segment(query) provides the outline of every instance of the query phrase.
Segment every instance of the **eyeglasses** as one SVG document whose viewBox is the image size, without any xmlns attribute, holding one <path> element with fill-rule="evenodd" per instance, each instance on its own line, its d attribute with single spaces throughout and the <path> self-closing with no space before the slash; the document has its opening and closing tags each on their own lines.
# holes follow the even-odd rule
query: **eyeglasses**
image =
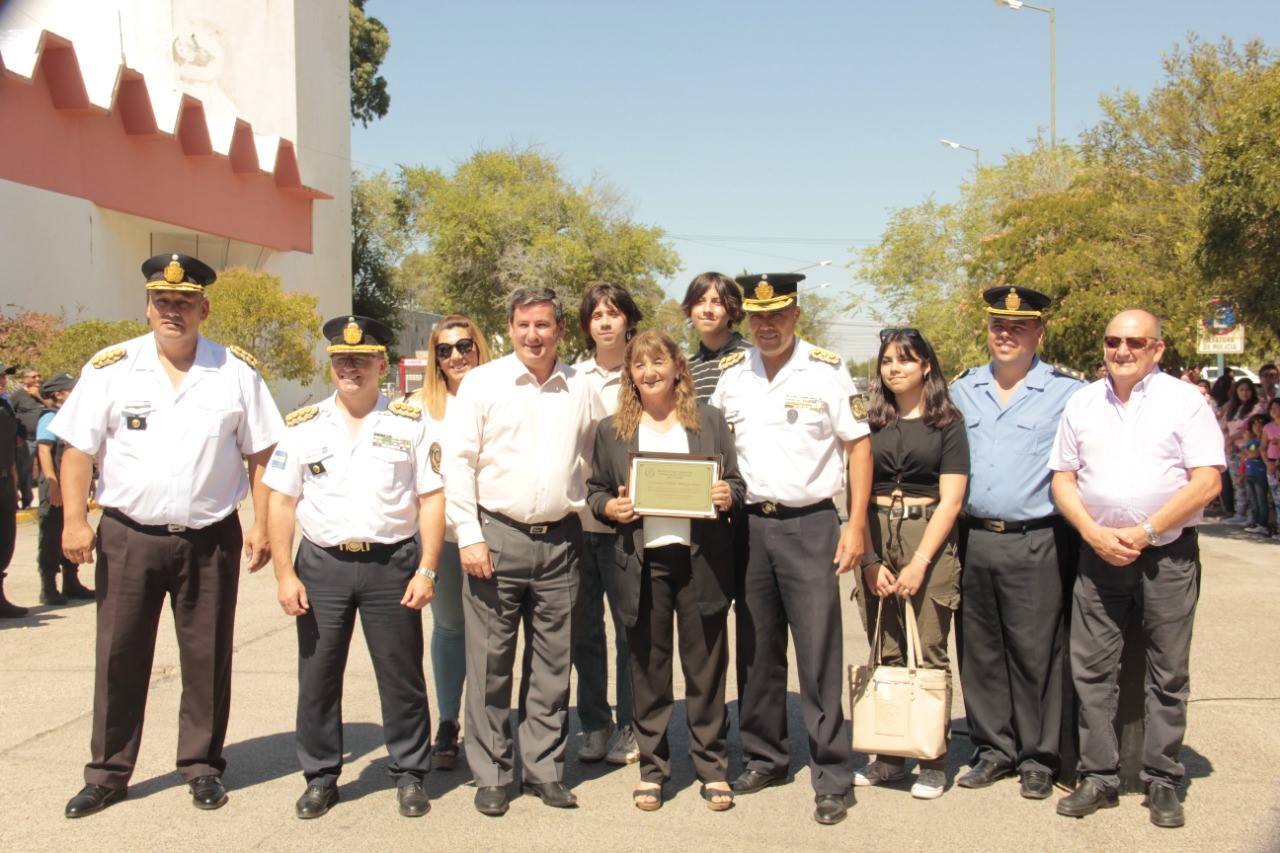
<svg viewBox="0 0 1280 853">
<path fill-rule="evenodd" d="M 910 327 L 905 327 L 901 328 L 890 328 L 882 329 L 879 333 L 879 337 L 882 344 L 895 334 L 900 334 L 904 336 L 913 336 L 919 338 L 923 337 L 918 329 Z"/>
<path fill-rule="evenodd" d="M 373 357 L 366 355 L 335 355 L 331 357 L 331 363 L 337 367 L 353 367 L 357 369 L 364 369 L 370 367 L 373 362 Z"/>
<path fill-rule="evenodd" d="M 1134 337 L 1106 336 L 1103 340 L 1104 346 L 1108 349 L 1118 349 L 1122 342 L 1132 351 L 1141 351 L 1160 342 L 1160 338 L 1144 337 Z"/>
<path fill-rule="evenodd" d="M 439 343 L 435 345 L 434 351 L 438 360 L 442 361 L 451 357 L 452 351 L 456 348 L 459 354 L 464 356 L 471 353 L 475 345 L 475 341 L 470 338 L 463 338 L 453 343 Z"/>
</svg>

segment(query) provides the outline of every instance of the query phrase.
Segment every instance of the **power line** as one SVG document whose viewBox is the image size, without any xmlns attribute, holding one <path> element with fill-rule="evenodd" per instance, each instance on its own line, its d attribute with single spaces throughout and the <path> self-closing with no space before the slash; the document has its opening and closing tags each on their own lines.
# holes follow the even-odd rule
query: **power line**
<svg viewBox="0 0 1280 853">
<path fill-rule="evenodd" d="M 879 239 L 814 237 L 748 236 L 681 234 L 669 234 L 664 235 L 672 239 L 687 240 L 692 242 L 713 241 L 740 243 L 792 244 L 797 245 L 837 245 L 864 244 L 868 245 L 878 243 Z"/>
</svg>

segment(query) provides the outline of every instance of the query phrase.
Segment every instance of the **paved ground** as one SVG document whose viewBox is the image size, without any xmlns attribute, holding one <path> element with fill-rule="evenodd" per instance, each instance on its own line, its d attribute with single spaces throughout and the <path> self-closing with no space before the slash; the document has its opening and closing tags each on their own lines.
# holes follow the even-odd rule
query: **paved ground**
<svg viewBox="0 0 1280 853">
<path fill-rule="evenodd" d="M 528 797 L 516 798 L 507 817 L 495 821 L 475 813 L 467 770 L 431 773 L 432 812 L 418 821 L 399 818 L 385 764 L 372 671 L 358 634 L 349 665 L 345 706 L 348 755 L 341 802 L 327 817 L 304 823 L 292 817 L 293 802 L 303 789 L 293 747 L 296 681 L 294 629 L 276 605 L 270 569 L 241 580 L 233 707 L 227 751 L 230 804 L 216 812 L 196 811 L 172 766 L 180 682 L 171 618 L 163 616 L 141 759 L 127 801 L 91 818 L 71 822 L 61 816 L 66 800 L 80 788 L 90 729 L 94 611 L 92 603 L 57 608 L 37 607 L 23 620 L 0 622 L 0 848 L 5 850 L 328 849 L 359 847 L 494 850 L 766 849 L 843 850 L 905 845 L 920 850 L 1108 849 L 1280 850 L 1280 809 L 1274 771 L 1280 764 L 1280 622 L 1280 544 L 1210 524 L 1204 528 L 1205 575 L 1194 643 L 1192 705 L 1184 757 L 1189 771 L 1186 829 L 1155 830 L 1136 796 L 1125 797 L 1120 807 L 1080 821 L 1058 817 L 1052 803 L 1021 800 L 1012 781 L 979 792 L 952 788 L 937 802 L 913 801 L 906 784 L 860 792 L 849 821 L 835 827 L 819 827 L 810 819 L 812 799 L 794 681 L 789 703 L 795 743 L 794 783 L 741 799 L 733 811 L 713 815 L 699 799 L 688 759 L 678 759 L 666 807 L 654 814 L 640 813 L 629 801 L 637 770 L 576 763 L 576 719 L 566 777 L 582 801 L 575 811 L 555 811 Z M 37 597 L 35 525 L 23 524 L 6 588 L 11 600 L 32 605 Z M 852 603 L 845 603 L 846 660 L 863 661 L 868 648 Z M 676 715 L 673 755 L 687 753 L 681 706 Z M 957 736 L 947 777 L 952 779 L 970 747 Z M 734 730 L 732 775 L 741 769 Z M 957 728 L 964 729 L 962 701 L 956 697 Z M 737 697 L 731 673 L 728 696 Z"/>
</svg>

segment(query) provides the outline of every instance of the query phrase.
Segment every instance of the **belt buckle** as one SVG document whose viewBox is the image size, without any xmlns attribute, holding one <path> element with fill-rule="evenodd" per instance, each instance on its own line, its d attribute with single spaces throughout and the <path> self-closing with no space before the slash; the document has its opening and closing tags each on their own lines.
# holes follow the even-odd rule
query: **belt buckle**
<svg viewBox="0 0 1280 853">
<path fill-rule="evenodd" d="M 779 506 L 774 501 L 764 501 L 761 506 L 761 511 L 764 515 L 771 516 L 776 515 Z"/>
<path fill-rule="evenodd" d="M 992 520 L 985 520 L 984 525 L 989 531 L 994 532 L 1001 533 L 1005 532 L 1005 524 L 1004 520 L 998 519 Z"/>
<path fill-rule="evenodd" d="M 904 508 L 901 506 L 896 504 L 889 507 L 889 516 L 891 520 L 896 519 L 901 519 L 904 514 Z"/>
<path fill-rule="evenodd" d="M 542 524 L 535 524 L 529 525 L 528 531 L 530 535 L 542 535 L 548 532 L 549 525 L 544 523 Z"/>
<path fill-rule="evenodd" d="M 367 542 L 348 542 L 339 546 L 340 549 L 348 552 L 355 553 L 370 551 L 372 546 Z"/>
<path fill-rule="evenodd" d="M 176 524 L 166 524 L 168 532 L 173 533 L 177 533 L 186 532 L 188 528 L 184 525 Z"/>
</svg>

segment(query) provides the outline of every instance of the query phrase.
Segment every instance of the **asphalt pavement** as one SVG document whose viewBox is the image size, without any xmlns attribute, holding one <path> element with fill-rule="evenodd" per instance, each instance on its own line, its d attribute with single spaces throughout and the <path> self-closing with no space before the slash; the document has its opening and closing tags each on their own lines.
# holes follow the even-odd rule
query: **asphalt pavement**
<svg viewBox="0 0 1280 853">
<path fill-rule="evenodd" d="M 232 709 L 227 748 L 229 803 L 217 812 L 197 811 L 174 768 L 180 673 L 170 614 L 162 616 L 141 755 L 127 800 L 95 816 L 72 821 L 62 817 L 66 801 L 81 788 L 91 723 L 95 610 L 92 601 L 57 607 L 37 606 L 36 525 L 23 523 L 5 589 L 11 601 L 33 607 L 24 619 L 0 621 L 0 849 L 7 851 L 380 849 L 591 851 L 674 849 L 701 850 L 853 850 L 893 848 L 919 850 L 1151 850 L 1280 851 L 1280 803 L 1275 782 L 1280 748 L 1280 543 L 1214 524 L 1202 527 L 1203 585 L 1193 642 L 1191 703 L 1185 748 L 1187 827 L 1173 831 L 1152 827 L 1138 795 L 1122 797 L 1121 806 L 1080 820 L 1059 817 L 1050 801 L 1024 801 L 1012 779 L 978 791 L 950 787 L 970 751 L 962 733 L 951 744 L 947 794 L 935 801 L 913 800 L 907 782 L 859 791 L 848 821 L 830 828 L 814 824 L 806 745 L 792 665 L 789 698 L 793 783 L 741 798 L 729 812 L 711 813 L 699 797 L 690 762 L 681 701 L 673 721 L 674 776 L 661 811 L 640 813 L 629 798 L 639 770 L 576 761 L 580 737 L 575 713 L 565 778 L 581 801 L 576 810 L 553 810 L 532 797 L 515 797 L 505 818 L 484 818 L 472 808 L 473 786 L 464 762 L 453 772 L 435 771 L 426 780 L 433 808 L 423 819 L 400 818 L 381 737 L 380 714 L 371 666 L 358 631 L 348 665 L 344 705 L 347 755 L 339 804 L 321 820 L 298 821 L 292 807 L 304 787 L 295 756 L 296 640 L 293 621 L 278 608 L 271 569 L 241 577 Z M 844 578 L 845 663 L 864 662 L 869 648 Z M 731 778 L 742 769 L 736 726 L 737 686 L 730 666 Z M 966 730 L 961 696 L 953 704 L 957 732 Z"/>
</svg>

